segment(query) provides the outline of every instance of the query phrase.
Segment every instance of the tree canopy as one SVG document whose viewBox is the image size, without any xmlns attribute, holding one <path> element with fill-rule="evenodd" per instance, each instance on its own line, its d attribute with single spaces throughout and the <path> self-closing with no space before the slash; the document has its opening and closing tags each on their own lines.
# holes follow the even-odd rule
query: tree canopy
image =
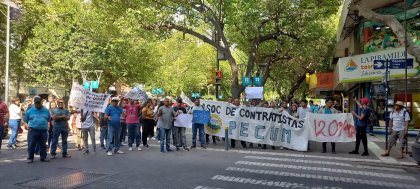
<svg viewBox="0 0 420 189">
<path fill-rule="evenodd" d="M 150 88 L 163 87 L 168 94 L 177 96 L 181 91 L 206 93 L 214 88 L 208 81 L 215 70 L 216 50 L 223 54 L 225 61 L 221 61 L 221 69 L 224 74 L 222 85 L 223 94 L 227 96 L 239 97 L 244 88 L 241 84 L 241 76 L 254 76 L 258 74 L 264 75 L 264 81 L 283 95 L 293 96 L 301 86 L 306 73 L 328 69 L 334 43 L 337 12 L 341 1 L 283 0 L 250 1 L 234 0 L 229 1 L 211 0 L 135 0 L 129 1 L 115 0 L 111 3 L 101 0 L 84 1 L 78 0 L 57 1 L 26 0 L 22 2 L 23 17 L 13 24 L 13 41 L 20 45 L 14 46 L 12 57 L 12 74 L 18 82 L 37 83 L 69 87 L 73 79 L 80 80 L 80 70 L 103 70 L 102 87 L 107 87 L 115 82 L 131 85 L 143 83 Z M 92 73 L 89 79 L 94 79 Z"/>
</svg>

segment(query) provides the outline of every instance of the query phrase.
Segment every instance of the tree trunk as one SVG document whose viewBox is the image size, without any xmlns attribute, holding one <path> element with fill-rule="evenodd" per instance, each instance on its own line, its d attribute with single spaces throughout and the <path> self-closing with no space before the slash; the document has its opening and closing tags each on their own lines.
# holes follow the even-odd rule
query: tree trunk
<svg viewBox="0 0 420 189">
<path fill-rule="evenodd" d="M 236 61 L 231 54 L 230 50 L 229 49 L 226 53 L 225 51 L 225 56 L 227 56 L 227 61 L 229 62 L 231 69 L 232 74 L 231 93 L 233 99 L 237 98 L 240 99 L 240 95 L 244 89 L 240 84 L 239 81 L 239 72 L 238 67 Z"/>
<path fill-rule="evenodd" d="M 420 60 L 420 46 L 414 44 L 414 42 L 410 39 L 406 39 L 406 31 L 404 26 L 397 19 L 394 15 L 385 15 L 379 14 L 375 12 L 364 4 L 366 0 L 362 0 L 357 3 L 356 6 L 359 11 L 359 15 L 364 17 L 369 20 L 385 24 L 390 27 L 398 39 L 401 44 L 407 45 L 407 50 L 409 54 L 413 55 L 416 59 L 416 60 Z"/>
</svg>

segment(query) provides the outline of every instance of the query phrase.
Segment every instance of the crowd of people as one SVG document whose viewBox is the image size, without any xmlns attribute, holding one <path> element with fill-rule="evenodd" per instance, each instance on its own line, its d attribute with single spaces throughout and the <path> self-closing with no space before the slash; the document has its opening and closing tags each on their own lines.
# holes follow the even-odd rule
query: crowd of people
<svg viewBox="0 0 420 189">
<path fill-rule="evenodd" d="M 47 101 L 38 96 L 26 99 L 26 103 L 22 105 L 19 99 L 15 98 L 10 106 L 0 100 L 0 137 L 2 137 L 4 128 L 8 126 L 11 130 L 7 149 L 17 149 L 17 135 L 23 131 L 20 127 L 22 120 L 28 132 L 27 138 L 28 148 L 28 163 L 33 163 L 35 154 L 39 154 L 41 161 L 48 162 L 47 153 L 50 153 L 51 159 L 55 159 L 59 149 L 63 158 L 70 158 L 67 139 L 69 135 L 76 135 L 76 148 L 86 154 L 97 154 L 95 134 L 99 131 L 100 148 L 104 150 L 108 156 L 126 153 L 121 149 L 121 145 L 128 145 L 128 150 L 133 152 L 134 148 L 139 151 L 150 148 L 148 141 L 157 139 L 160 143 L 160 153 L 182 150 L 188 151 L 192 148 L 196 148 L 199 141 L 201 148 L 206 148 L 210 141 L 210 135 L 205 134 L 205 124 L 193 123 L 192 128 L 192 145 L 188 148 L 186 136 L 186 127 L 178 127 L 173 125 L 174 119 L 181 114 L 192 114 L 196 110 L 204 110 L 199 99 L 194 99 L 194 106 L 188 107 L 180 98 L 173 102 L 167 98 L 161 100 L 155 99 L 150 99 L 144 102 L 115 96 L 111 97 L 109 104 L 104 113 L 100 113 L 71 107 L 66 108 L 64 100 L 50 95 Z M 252 107 L 261 107 L 277 109 L 281 112 L 286 111 L 295 118 L 304 119 L 309 112 L 323 114 L 335 114 L 343 111 L 333 99 L 327 98 L 323 107 L 315 105 L 313 101 L 301 100 L 300 102 L 274 101 L 270 102 L 262 100 L 253 99 L 243 104 Z M 401 149 L 398 158 L 403 158 L 403 152 L 408 130 L 409 115 L 403 107 L 403 102 L 397 101 L 395 105 L 395 110 L 390 113 L 391 128 L 390 145 L 384 156 L 389 156 L 391 147 L 400 139 Z M 349 154 L 359 154 L 359 145 L 363 142 L 364 151 L 361 156 L 369 155 L 368 151 L 366 131 L 368 126 L 368 120 L 372 111 L 369 107 L 369 98 L 364 98 L 360 100 L 353 99 L 358 106 L 358 112 L 352 112 L 356 120 L 356 140 L 355 149 Z M 237 99 L 231 99 L 227 101 L 234 106 L 241 106 L 241 101 Z M 255 144 L 239 141 L 243 148 L 253 148 Z M 230 147 L 235 149 L 237 141 L 231 138 Z M 322 152 L 327 153 L 327 143 L 322 143 Z M 331 143 L 331 152 L 336 153 L 336 143 Z M 257 144 L 260 149 L 268 149 L 266 144 Z M 212 142 L 216 144 L 218 138 L 212 135 Z M 58 144 L 61 136 L 61 146 Z M 275 146 L 270 147 L 275 150 Z"/>
</svg>

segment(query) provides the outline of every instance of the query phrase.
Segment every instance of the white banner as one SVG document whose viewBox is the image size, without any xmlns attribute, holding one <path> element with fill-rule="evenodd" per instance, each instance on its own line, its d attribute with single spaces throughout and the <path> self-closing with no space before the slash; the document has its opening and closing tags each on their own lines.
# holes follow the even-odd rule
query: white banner
<svg viewBox="0 0 420 189">
<path fill-rule="evenodd" d="M 263 87 L 246 87 L 245 90 L 246 98 L 249 99 L 260 99 L 264 98 L 264 92 Z"/>
<path fill-rule="evenodd" d="M 73 83 L 72 89 L 70 95 L 69 103 L 71 106 L 89 111 L 96 112 L 104 112 L 106 108 L 108 105 L 110 96 L 109 94 L 95 93 L 83 88 L 84 87 L 76 83 Z"/>
<path fill-rule="evenodd" d="M 194 103 L 190 100 L 191 99 L 187 97 L 184 93 L 183 91 L 180 96 L 184 103 L 191 107 L 194 106 Z"/>
<path fill-rule="evenodd" d="M 355 138 L 356 132 L 354 125 L 353 115 L 348 113 L 332 114 L 319 114 L 307 113 L 307 120 L 305 120 L 305 127 L 308 131 L 309 140 L 320 142 L 352 142 L 356 140 Z"/>
<path fill-rule="evenodd" d="M 181 114 L 177 116 L 174 122 L 174 126 L 179 127 L 193 128 L 192 127 L 192 120 L 193 116 L 190 114 Z"/>
<path fill-rule="evenodd" d="M 146 102 L 148 98 L 148 95 L 142 90 L 143 86 L 141 85 L 140 85 L 136 87 L 131 89 L 124 97 L 127 98 L 135 100 L 139 100 L 143 102 Z"/>
<path fill-rule="evenodd" d="M 306 120 L 302 119 L 297 119 L 290 115 L 285 110 L 281 113 L 276 109 L 257 107 L 253 107 L 241 106 L 237 107 L 232 104 L 224 102 L 200 100 L 204 110 L 210 111 L 211 115 L 210 124 L 205 126 L 207 134 L 224 137 L 225 133 L 225 128 L 228 127 L 229 134 L 229 138 L 260 144 L 266 144 L 276 146 L 281 146 L 300 151 L 307 151 L 308 140 L 323 142 L 350 142 L 355 141 L 355 129 L 353 123 L 353 118 L 351 114 L 316 114 L 308 113 L 308 117 Z"/>
<path fill-rule="evenodd" d="M 241 106 L 237 107 L 231 104 L 224 102 L 219 102 L 202 100 L 201 102 L 205 110 L 211 111 L 211 118 L 210 125 L 206 126 L 206 132 L 209 134 L 224 137 L 225 131 L 225 127 L 229 127 L 229 138 L 260 144 L 267 144 L 277 146 L 282 146 L 300 151 L 306 151 L 308 142 L 307 136 L 304 127 L 304 120 L 297 119 L 291 116 L 287 112 L 281 113 L 275 109 L 256 107 L 251 107 Z"/>
</svg>

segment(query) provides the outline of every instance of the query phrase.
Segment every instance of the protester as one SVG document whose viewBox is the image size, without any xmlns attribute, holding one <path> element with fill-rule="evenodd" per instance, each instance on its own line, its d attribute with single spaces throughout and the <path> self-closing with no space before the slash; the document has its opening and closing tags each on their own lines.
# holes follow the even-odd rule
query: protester
<svg viewBox="0 0 420 189">
<path fill-rule="evenodd" d="M 331 99 L 326 99 L 326 103 L 325 107 L 320 109 L 318 112 L 320 114 L 334 114 L 339 113 L 338 110 L 334 109 L 333 106 L 333 100 Z M 327 146 L 327 142 L 323 142 L 322 145 L 322 153 L 326 153 Z M 335 146 L 336 146 L 335 142 L 331 142 L 332 152 L 334 154 L 336 153 Z"/>
<path fill-rule="evenodd" d="M 207 148 L 203 145 L 205 144 L 204 137 L 205 132 L 204 129 L 204 124 L 200 123 L 193 123 L 192 128 L 192 144 L 191 148 L 196 148 L 197 136 L 197 131 L 198 129 L 199 140 L 202 148 L 205 149 Z M 201 106 L 200 105 L 200 99 L 195 99 L 194 102 L 194 106 L 190 109 L 189 114 L 193 114 L 194 111 L 204 111 L 203 107 Z"/>
<path fill-rule="evenodd" d="M 45 101 L 45 105 L 44 105 L 48 110 L 53 109 L 57 108 L 55 107 L 51 107 L 52 102 L 53 103 L 55 104 L 56 101 L 56 97 L 53 95 L 49 95 L 48 97 L 48 101 Z"/>
<path fill-rule="evenodd" d="M 48 134 L 47 145 L 47 149 L 51 147 L 51 142 L 53 138 L 53 131 L 54 125 L 54 121 L 53 119 L 49 121 Z M 52 118 L 52 116 L 53 110 L 57 108 L 57 105 L 55 101 L 51 101 L 53 102 L 49 102 L 50 109 L 49 107 L 49 109 L 47 108 L 49 111 L 51 115 Z"/>
<path fill-rule="evenodd" d="M 142 136 L 143 147 L 148 148 L 150 148 L 149 144 L 148 146 L 147 140 L 148 136 L 153 135 L 153 131 L 155 123 L 153 109 L 153 105 L 151 100 L 149 99 L 148 99 L 145 104 L 143 109 L 142 110 L 143 127 L 143 131 Z"/>
<path fill-rule="evenodd" d="M 360 142 L 363 142 L 364 151 L 361 156 L 367 156 L 369 155 L 368 150 L 368 146 L 366 133 L 367 125 L 368 120 L 371 113 L 371 109 L 368 106 L 369 102 L 369 98 L 364 98 L 362 99 L 361 100 L 361 105 L 357 99 L 354 99 L 355 103 L 359 106 L 360 110 L 360 115 L 358 114 L 354 111 L 352 111 L 352 114 L 357 118 L 356 125 L 356 139 L 355 150 L 354 150 L 348 153 L 352 154 L 359 154 L 359 150 Z"/>
<path fill-rule="evenodd" d="M 76 146 L 79 151 L 82 150 L 82 130 L 81 123 L 82 125 L 81 116 L 81 109 L 76 109 L 72 112 L 74 112 L 73 118 L 73 122 L 74 126 L 73 127 L 76 134 Z"/>
<path fill-rule="evenodd" d="M 294 117 L 295 118 L 299 118 L 298 108 L 296 104 L 292 104 L 290 112 L 290 115 Z"/>
<path fill-rule="evenodd" d="M 52 159 L 55 159 L 56 155 L 56 151 L 58 143 L 59 137 L 61 134 L 62 142 L 62 157 L 65 158 L 70 158 L 71 156 L 67 154 L 68 144 L 67 140 L 68 138 L 69 128 L 68 121 L 70 118 L 70 112 L 65 108 L 64 107 L 64 101 L 60 98 L 57 102 L 59 107 L 52 109 L 52 116 L 54 123 L 51 151 L 50 153 L 52 157 Z"/>
<path fill-rule="evenodd" d="M 123 114 L 124 113 L 122 108 L 118 105 L 119 98 L 117 97 L 113 97 L 111 101 L 111 106 L 108 106 L 105 111 L 105 117 L 108 121 L 107 134 L 107 154 L 108 156 L 112 156 L 113 154 L 112 150 L 114 149 L 114 153 L 119 154 L 124 154 L 124 152 L 120 150 L 120 135 L 121 129 L 120 120 L 121 114 Z M 115 150 L 114 148 L 115 145 Z"/>
<path fill-rule="evenodd" d="M 85 151 L 84 154 L 89 154 L 89 151 L 88 138 L 90 135 L 93 152 L 95 154 L 97 153 L 96 150 L 95 128 L 94 125 L 94 112 L 82 109 L 81 112 L 81 125 L 83 142 Z"/>
<path fill-rule="evenodd" d="M 129 104 L 125 105 L 126 116 L 126 120 L 128 131 L 128 141 L 129 151 L 133 151 L 132 147 L 135 140 L 136 144 L 136 147 L 138 151 L 142 151 L 141 147 L 140 146 L 141 142 L 140 138 L 139 119 L 139 112 L 141 111 L 141 107 L 139 104 L 135 104 L 135 102 L 133 99 L 129 99 Z"/>
<path fill-rule="evenodd" d="M 40 149 L 40 158 L 42 162 L 49 162 L 49 159 L 47 159 L 46 144 L 47 137 L 48 123 L 51 119 L 50 112 L 46 108 L 42 106 L 42 99 L 37 95 L 34 99 L 35 107 L 29 109 L 25 116 L 24 121 L 28 123 L 29 130 L 28 133 L 28 159 L 27 163 L 33 163 L 35 151 L 35 146 L 38 145 Z"/>
<path fill-rule="evenodd" d="M 19 130 L 22 117 L 22 111 L 19 98 L 14 98 L 13 103 L 10 105 L 9 110 L 9 116 L 10 114 L 9 123 L 9 127 L 11 130 L 11 135 L 9 138 L 9 142 L 7 146 L 8 149 L 17 149 L 16 140 L 18 136 L 18 132 Z"/>
<path fill-rule="evenodd" d="M 311 110 L 312 113 L 317 113 L 319 111 L 319 107 L 316 105 L 315 105 L 313 100 L 310 100 L 309 102 L 309 106 Z"/>
<path fill-rule="evenodd" d="M 400 141 L 400 145 L 399 154 L 397 158 L 400 159 L 404 158 L 403 152 L 405 147 L 407 143 L 408 129 L 409 128 L 410 116 L 408 112 L 404 107 L 404 103 L 401 101 L 397 101 L 395 104 L 394 109 L 395 110 L 390 113 L 390 118 L 389 124 L 390 122 L 390 128 L 389 132 L 391 133 L 390 138 L 390 142 L 388 147 L 386 151 L 382 156 L 389 156 L 392 146 L 396 145 L 398 139 Z"/>
<path fill-rule="evenodd" d="M 239 108 L 240 106 L 240 100 L 236 98 L 232 100 L 232 104 L 236 107 L 234 108 Z M 235 139 L 231 139 L 231 148 L 235 148 L 236 146 L 236 141 Z M 243 148 L 246 148 L 246 142 L 242 141 L 241 142 L 241 146 L 242 144 Z"/>
<path fill-rule="evenodd" d="M 341 104 L 338 100 L 334 100 L 334 106 L 333 107 L 340 112 L 343 112 L 343 108 Z"/>
<path fill-rule="evenodd" d="M 6 103 L 3 102 L 1 98 L 0 99 L 0 149 L 1 151 L 2 140 L 3 138 L 4 128 L 8 126 L 9 122 L 9 111 Z M 0 154 L 1 156 L 1 152 L 0 150 Z"/>
<path fill-rule="evenodd" d="M 165 152 L 164 149 L 166 143 L 166 151 L 168 152 L 172 151 L 170 148 L 170 140 L 171 132 L 173 124 L 173 119 L 175 115 L 173 108 L 171 106 L 170 102 L 168 98 L 164 98 L 164 106 L 160 107 L 158 111 L 159 120 L 160 134 L 160 152 L 163 153 Z"/>
<path fill-rule="evenodd" d="M 173 131 L 175 135 L 174 139 L 176 142 L 176 149 L 178 152 L 181 147 L 182 147 L 184 151 L 189 151 L 189 150 L 186 144 L 186 127 L 182 127 L 174 126 L 173 129 Z M 186 114 L 187 113 L 186 108 L 182 107 L 183 103 L 181 98 L 177 99 L 177 105 L 178 106 L 174 107 L 175 117 L 176 117 L 182 114 Z"/>
<path fill-rule="evenodd" d="M 291 108 L 288 107 L 288 102 L 286 101 L 282 101 L 281 106 L 279 109 L 279 111 L 280 113 L 284 111 L 285 111 L 290 114 L 291 112 Z"/>
<path fill-rule="evenodd" d="M 120 118 L 121 131 L 120 136 L 120 141 L 121 146 L 122 146 L 126 145 L 125 141 L 127 134 L 127 127 L 125 114 L 122 114 Z M 128 104 L 126 100 L 128 99 L 123 98 L 120 102 L 119 106 L 123 109 L 124 113 L 126 111 L 124 107 L 125 107 L 126 104 Z"/>
<path fill-rule="evenodd" d="M 104 149 L 108 149 L 106 148 L 107 140 L 106 142 L 107 138 L 107 122 L 108 122 L 105 118 L 105 113 L 99 113 L 100 127 L 100 143 L 101 149 L 106 150 Z"/>
<path fill-rule="evenodd" d="M 298 107 L 298 111 L 299 119 L 305 119 L 307 117 L 307 113 L 312 111 L 311 110 L 308 106 L 307 103 L 308 105 L 308 101 L 304 99 L 305 100 L 301 100 L 301 103 L 299 109 Z"/>
</svg>

